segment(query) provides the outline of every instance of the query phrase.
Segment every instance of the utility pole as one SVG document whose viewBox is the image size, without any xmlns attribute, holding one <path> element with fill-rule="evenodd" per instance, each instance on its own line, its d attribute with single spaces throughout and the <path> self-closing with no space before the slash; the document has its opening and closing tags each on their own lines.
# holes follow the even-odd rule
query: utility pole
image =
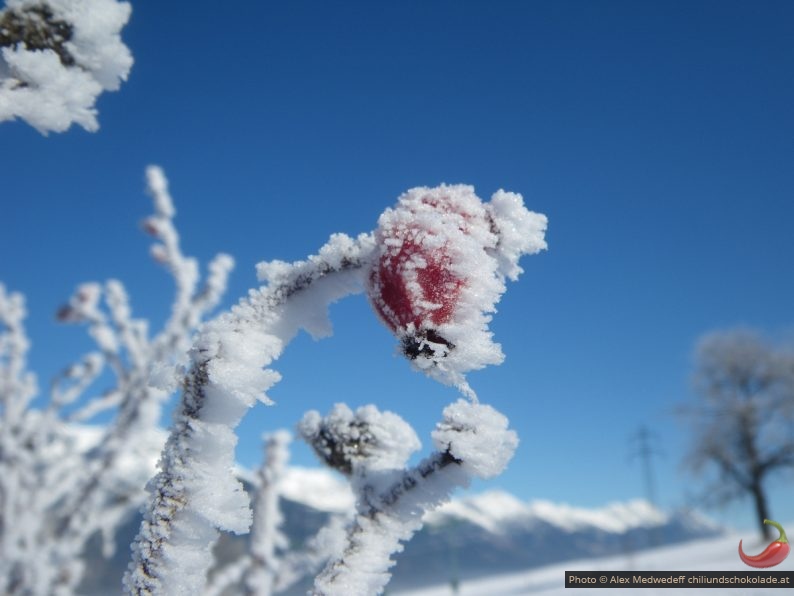
<svg viewBox="0 0 794 596">
<path fill-rule="evenodd" d="M 645 425 L 641 425 L 637 432 L 631 437 L 632 443 L 636 445 L 631 454 L 631 458 L 640 457 L 642 464 L 646 498 L 654 507 L 657 506 L 656 496 L 655 477 L 653 472 L 652 457 L 663 454 L 652 447 L 652 442 L 657 439 L 657 435 L 648 429 Z"/>
<path fill-rule="evenodd" d="M 637 432 L 631 436 L 631 441 L 633 449 L 630 455 L 631 459 L 638 457 L 641 459 L 646 498 L 653 508 L 657 508 L 655 477 L 653 470 L 653 457 L 664 455 L 660 450 L 654 449 L 653 444 L 658 439 L 657 435 L 648 429 L 645 425 L 641 425 Z M 655 546 L 659 544 L 660 540 L 658 534 L 658 529 L 654 528 L 650 533 L 651 544 Z"/>
</svg>

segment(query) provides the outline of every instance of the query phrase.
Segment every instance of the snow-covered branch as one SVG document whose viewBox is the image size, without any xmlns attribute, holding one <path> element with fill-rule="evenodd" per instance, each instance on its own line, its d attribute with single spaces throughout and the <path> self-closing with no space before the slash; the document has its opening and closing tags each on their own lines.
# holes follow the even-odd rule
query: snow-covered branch
<svg viewBox="0 0 794 596">
<path fill-rule="evenodd" d="M 328 304 L 362 289 L 361 269 L 368 263 L 372 249 L 372 236 L 362 235 L 355 240 L 340 234 L 333 236 L 317 255 L 293 264 L 277 262 L 260 265 L 259 274 L 268 284 L 254 291 L 231 310 L 205 326 L 191 351 L 191 366 L 184 380 L 181 404 L 161 460 L 161 471 L 151 484 L 152 498 L 134 546 L 133 561 L 125 578 L 127 589 L 136 594 L 192 594 L 202 589 L 211 554 L 210 548 L 221 528 L 238 533 L 247 531 L 252 521 L 248 500 L 239 482 L 231 473 L 236 441 L 234 430 L 247 409 L 258 400 L 270 403 L 264 392 L 281 378 L 275 371 L 263 369 L 279 356 L 284 347 L 302 327 L 318 338 L 331 332 L 326 311 Z"/>
<path fill-rule="evenodd" d="M 109 281 L 104 288 L 107 314 L 100 309 L 99 302 L 102 290 L 98 284 L 83 284 L 71 302 L 59 311 L 61 320 L 88 323 L 90 332 L 113 369 L 117 382 L 115 389 L 96 400 L 84 405 L 80 413 L 82 419 L 118 402 L 118 413 L 114 424 L 108 427 L 98 447 L 89 473 L 72 494 L 57 526 L 59 535 L 80 534 L 82 543 L 94 528 L 90 522 L 102 496 L 102 484 L 120 456 L 135 450 L 135 437 L 141 432 L 158 425 L 163 402 L 176 386 L 176 369 L 185 363 L 193 333 L 202 319 L 218 302 L 225 289 L 228 273 L 233 265 L 232 258 L 222 254 L 213 261 L 205 287 L 200 288 L 197 262 L 182 254 L 176 229 L 173 223 L 175 211 L 167 191 L 167 182 L 160 168 L 152 166 L 147 169 L 149 191 L 153 198 L 156 213 L 145 221 L 144 228 L 163 244 L 155 244 L 152 251 L 156 259 L 164 265 L 175 280 L 176 290 L 171 315 L 160 333 L 149 340 L 147 322 L 132 318 L 127 294 L 122 284 L 115 280 Z"/>
<path fill-rule="evenodd" d="M 204 592 L 204 596 L 216 596 L 233 587 L 239 592 L 255 596 L 269 596 L 273 593 L 285 589 L 309 573 L 316 571 L 331 554 L 322 548 L 320 535 L 328 528 L 322 530 L 300 550 L 287 553 L 288 540 L 281 530 L 284 519 L 280 508 L 281 484 L 289 456 L 290 433 L 284 430 L 264 435 L 265 447 L 265 457 L 256 477 L 253 501 L 253 521 L 247 551 L 239 558 L 213 574 Z M 338 519 L 332 516 L 331 523 L 335 523 Z"/>
<path fill-rule="evenodd" d="M 116 91 L 128 75 L 133 62 L 129 49 L 121 41 L 120 32 L 129 19 L 131 8 L 128 3 L 114 0 L 6 0 L 6 8 L 0 12 L 0 121 L 21 118 L 45 135 L 50 131 L 63 132 L 75 122 L 90 132 L 98 129 L 96 99 L 104 91 Z"/>
<path fill-rule="evenodd" d="M 345 545 L 345 530 L 347 519 L 345 515 L 334 514 L 329 519 L 327 523 L 299 550 L 292 551 L 286 554 L 281 561 L 274 588 L 274 592 L 280 592 L 287 589 L 305 577 L 316 574 L 328 561 L 342 551 Z"/>
<path fill-rule="evenodd" d="M 24 320 L 26 316 L 24 297 L 18 293 L 8 293 L 4 285 L 0 284 L 0 405 L 4 422 L 16 421 L 29 404 L 30 399 L 37 393 L 36 378 L 27 371 L 27 355 L 30 345 L 24 326 Z M 7 423 L 2 428 L 8 429 Z"/>
<path fill-rule="evenodd" d="M 279 505 L 279 487 L 289 456 L 288 446 L 291 438 L 288 432 L 280 431 L 265 437 L 265 459 L 258 476 L 259 482 L 254 503 L 250 541 L 250 565 L 245 577 L 245 587 L 248 594 L 259 596 L 269 596 L 273 591 L 275 580 L 279 572 L 279 562 L 276 556 L 276 549 L 283 550 L 288 546 L 287 538 L 280 530 L 283 520 Z"/>
<path fill-rule="evenodd" d="M 410 454 L 420 447 L 412 428 L 395 414 L 388 412 L 381 413 L 373 406 L 362 407 L 354 414 L 345 406 L 339 403 L 325 419 L 315 412 L 308 412 L 299 428 L 302 436 L 326 463 L 351 477 L 351 484 L 357 497 L 357 514 L 347 533 L 345 547 L 332 558 L 315 581 L 313 595 L 380 594 L 390 579 L 389 569 L 394 563 L 391 557 L 421 528 L 423 515 L 448 501 L 454 489 L 467 486 L 473 477 L 488 478 L 499 474 L 511 459 L 518 442 L 515 432 L 508 429 L 507 419 L 489 406 L 461 400 L 445 408 L 443 418 L 432 435 L 437 450 L 413 468 L 402 469 Z"/>
<path fill-rule="evenodd" d="M 31 459 L 24 445 L 26 431 L 25 416 L 30 401 L 37 393 L 35 376 L 28 372 L 26 359 L 29 343 L 24 327 L 25 311 L 24 298 L 19 293 L 8 293 L 0 283 L 0 593 L 12 594 L 20 586 L 25 585 L 31 574 L 25 565 L 25 555 L 36 538 L 31 528 L 25 525 L 27 511 L 19 509 L 31 486 L 35 484 L 35 474 L 30 465 Z"/>
</svg>

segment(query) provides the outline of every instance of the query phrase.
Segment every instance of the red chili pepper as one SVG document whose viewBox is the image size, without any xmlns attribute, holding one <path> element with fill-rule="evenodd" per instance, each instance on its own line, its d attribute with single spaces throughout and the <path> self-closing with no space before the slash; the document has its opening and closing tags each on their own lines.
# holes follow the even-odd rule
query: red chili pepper
<svg viewBox="0 0 794 596">
<path fill-rule="evenodd" d="M 779 538 L 768 545 L 766 549 L 761 553 L 753 556 L 747 555 L 742 551 L 742 542 L 740 539 L 739 548 L 739 556 L 744 563 L 755 568 L 766 568 L 776 566 L 785 560 L 790 551 L 790 545 L 787 539 L 785 531 L 779 523 L 765 519 L 763 524 L 768 524 L 777 528 L 780 534 Z"/>
</svg>

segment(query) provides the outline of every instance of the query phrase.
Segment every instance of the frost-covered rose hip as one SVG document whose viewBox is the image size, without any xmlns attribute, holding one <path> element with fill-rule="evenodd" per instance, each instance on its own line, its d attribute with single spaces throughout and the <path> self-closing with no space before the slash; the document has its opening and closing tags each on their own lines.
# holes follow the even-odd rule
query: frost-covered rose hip
<svg viewBox="0 0 794 596">
<path fill-rule="evenodd" d="M 398 207 L 385 213 L 381 218 L 376 237 L 379 249 L 378 256 L 369 276 L 369 294 L 375 309 L 389 328 L 401 338 L 404 352 L 410 357 L 432 356 L 441 345 L 443 350 L 452 347 L 450 342 L 437 333 L 439 326 L 451 321 L 466 282 L 466 272 L 460 265 L 461 258 L 455 244 L 469 233 L 473 221 L 486 226 L 487 215 L 479 201 L 451 192 L 456 189 L 443 187 L 439 189 L 416 189 L 401 197 Z"/>
<path fill-rule="evenodd" d="M 375 305 L 379 313 L 392 330 L 406 329 L 411 326 L 416 329 L 424 328 L 423 322 L 437 326 L 450 320 L 462 287 L 466 281 L 451 271 L 451 259 L 444 247 L 432 250 L 427 249 L 415 239 L 406 237 L 395 252 L 382 255 L 377 269 L 373 271 L 373 281 L 377 276 L 381 299 Z"/>
<path fill-rule="evenodd" d="M 401 339 L 403 352 L 419 367 L 444 381 L 466 386 L 462 376 L 465 371 L 501 361 L 502 355 L 498 345 L 492 343 L 487 325 L 504 288 L 504 277 L 515 279 L 521 270 L 516 263 L 521 254 L 538 251 L 544 248 L 545 217 L 525 210 L 520 195 L 498 191 L 487 205 L 476 196 L 472 187 L 463 185 L 443 186 L 435 188 L 415 188 L 401 196 L 395 208 L 386 210 L 380 218 L 376 236 L 376 251 L 368 277 L 368 296 L 384 323 Z"/>
</svg>

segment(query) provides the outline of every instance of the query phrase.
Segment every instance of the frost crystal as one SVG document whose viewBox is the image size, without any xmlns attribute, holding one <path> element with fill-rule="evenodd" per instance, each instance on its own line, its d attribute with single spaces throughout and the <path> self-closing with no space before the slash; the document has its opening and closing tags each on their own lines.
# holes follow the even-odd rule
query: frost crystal
<svg viewBox="0 0 794 596">
<path fill-rule="evenodd" d="M 127 77 L 133 62 L 131 54 L 120 38 L 120 31 L 129 19 L 131 9 L 129 3 L 113 0 L 7 0 L 5 9 L 0 12 L 0 121 L 22 118 L 45 135 L 48 131 L 63 132 L 75 122 L 90 132 L 99 128 L 95 101 L 102 92 L 117 90 Z"/>
<path fill-rule="evenodd" d="M 508 428 L 508 419 L 489 405 L 473 404 L 464 400 L 459 400 L 444 409 L 443 419 L 432 434 L 435 446 L 441 451 L 447 452 L 460 462 L 463 467 L 473 475 L 482 478 L 490 478 L 501 474 L 512 457 L 518 444 L 517 434 Z"/>
</svg>

